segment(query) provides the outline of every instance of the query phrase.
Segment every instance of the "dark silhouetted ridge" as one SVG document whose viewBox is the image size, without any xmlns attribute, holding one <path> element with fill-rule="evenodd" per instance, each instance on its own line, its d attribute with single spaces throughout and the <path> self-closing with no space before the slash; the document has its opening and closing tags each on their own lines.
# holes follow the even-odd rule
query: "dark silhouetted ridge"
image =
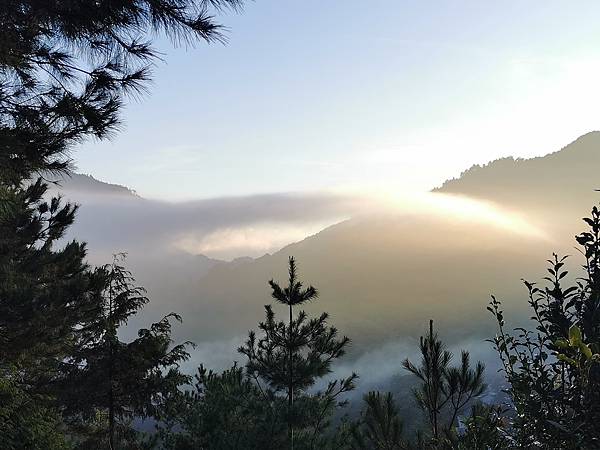
<svg viewBox="0 0 600 450">
<path fill-rule="evenodd" d="M 560 150 L 542 157 L 526 159 L 508 157 L 499 159 L 482 166 L 476 164 L 462 174 L 459 178 L 447 181 L 433 191 L 462 195 L 494 202 L 506 208 L 523 209 L 529 212 L 556 210 L 566 208 L 570 210 L 574 208 L 584 213 L 590 205 L 600 200 L 600 195 L 594 190 L 600 188 L 600 132 L 594 131 L 584 135 Z"/>
<path fill-rule="evenodd" d="M 70 172 L 57 181 L 61 187 L 61 190 L 68 192 L 79 192 L 89 194 L 100 194 L 105 195 L 109 194 L 114 195 L 122 195 L 138 197 L 137 193 L 132 189 L 121 185 L 109 183 L 96 179 L 92 175 Z"/>
</svg>

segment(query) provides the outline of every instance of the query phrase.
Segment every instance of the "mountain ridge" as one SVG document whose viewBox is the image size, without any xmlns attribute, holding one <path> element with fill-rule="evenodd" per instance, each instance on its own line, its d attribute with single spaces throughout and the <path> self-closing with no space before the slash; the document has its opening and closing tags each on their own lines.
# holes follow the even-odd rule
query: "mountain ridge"
<svg viewBox="0 0 600 450">
<path fill-rule="evenodd" d="M 432 191 L 466 196 L 477 199 L 490 201 L 505 207 L 521 210 L 539 218 L 546 214 L 552 216 L 559 210 L 568 210 L 572 213 L 588 209 L 592 203 L 597 203 L 600 197 L 595 190 L 600 186 L 600 178 L 597 174 L 600 168 L 600 132 L 594 131 L 583 135 L 558 151 L 539 157 L 526 159 L 502 158 L 491 162 L 483 166 L 475 165 L 461 174 L 459 178 L 448 180 Z"/>
<path fill-rule="evenodd" d="M 134 189 L 123 185 L 112 183 L 97 179 L 93 175 L 80 173 L 72 171 L 69 171 L 55 180 L 50 177 L 52 182 L 51 187 L 56 185 L 56 189 L 63 191 L 70 192 L 76 191 L 97 194 L 117 194 L 131 196 L 141 198 Z"/>
<path fill-rule="evenodd" d="M 585 155 L 591 149 L 600 145 L 600 131 L 591 131 L 582 135 L 570 143 L 555 151 L 544 155 L 527 158 L 509 156 L 501 157 L 483 164 L 475 164 L 465 170 L 457 177 L 445 180 L 442 184 L 432 189 L 432 192 L 446 191 L 448 187 L 471 175 L 473 172 L 481 170 L 487 171 L 495 169 L 496 167 L 507 163 L 517 165 L 524 163 L 533 163 L 554 158 L 567 156 L 570 157 L 577 152 L 577 158 L 582 163 L 590 159 L 590 155 Z"/>
</svg>

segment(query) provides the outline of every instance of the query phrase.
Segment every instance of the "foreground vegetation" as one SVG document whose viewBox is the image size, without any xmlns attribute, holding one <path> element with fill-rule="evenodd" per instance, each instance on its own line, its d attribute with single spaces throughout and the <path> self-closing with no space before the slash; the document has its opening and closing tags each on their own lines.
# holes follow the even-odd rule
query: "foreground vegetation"
<svg viewBox="0 0 600 450">
<path fill-rule="evenodd" d="M 585 257 L 584 272 L 572 285 L 566 285 L 565 257 L 552 256 L 543 288 L 525 281 L 534 324 L 532 331 L 520 328 L 509 334 L 498 299 L 493 298 L 488 308 L 497 322 L 498 332 L 490 341 L 502 363 L 509 402 L 503 405 L 485 404 L 480 399 L 487 389 L 483 364 L 471 362 L 468 351 L 455 358 L 445 347 L 431 324 L 419 343 L 420 361 L 398 361 L 398 369 L 412 374 L 417 382 L 413 400 L 422 412 L 422 423 L 416 433 L 407 433 L 392 393 L 370 392 L 365 395 L 359 417 L 345 415 L 346 395 L 360 382 L 357 373 L 337 380 L 332 372 L 333 362 L 342 357 L 350 340 L 330 325 L 326 312 L 314 318 L 298 308 L 318 298 L 317 288 L 301 283 L 294 258 L 289 259 L 289 276 L 285 286 L 270 280 L 272 299 L 286 308 L 286 319 L 279 319 L 272 304 L 265 306 L 265 318 L 237 351 L 246 358 L 245 364 L 217 373 L 201 366 L 193 379 L 179 371 L 179 363 L 188 358 L 187 344 L 173 345 L 170 338 L 171 320 L 180 318 L 173 314 L 139 332 L 137 340 L 121 342 L 117 330 L 148 301 L 118 258 L 108 266 L 85 270 L 74 277 L 87 288 L 84 304 L 72 310 L 64 309 L 62 325 L 30 319 L 3 324 L 2 338 L 11 343 L 2 354 L 0 429 L 6 448 L 73 449 L 97 448 L 238 449 L 514 449 L 518 448 L 561 449 L 599 448 L 600 433 L 598 429 L 600 374 L 600 211 L 594 207 L 591 217 L 585 219 L 591 228 L 577 237 Z M 14 271 L 12 277 L 22 276 L 20 283 L 9 283 L 8 273 L 3 273 L 2 307 L 9 313 L 25 307 L 34 315 L 31 300 L 43 299 L 44 285 L 39 279 L 26 284 L 24 274 Z M 134 421 L 146 418 L 156 423 L 154 432 L 140 432 Z M 314 388 L 321 379 L 327 380 L 323 389 Z M 30 332 L 32 341 L 21 341 Z M 74 281 L 54 278 L 54 282 Z"/>
<path fill-rule="evenodd" d="M 420 342 L 421 361 L 398 361 L 398 369 L 414 375 L 417 385 L 413 395 L 424 416 L 418 433 L 406 432 L 393 395 L 375 391 L 365 395 L 359 418 L 344 415 L 347 395 L 360 382 L 357 373 L 337 380 L 332 370 L 335 361 L 343 357 L 350 340 L 332 327 L 326 313 L 313 318 L 300 309 L 304 303 L 318 299 L 317 289 L 301 283 L 294 258 L 290 258 L 288 283 L 269 282 L 273 300 L 286 308 L 286 317 L 280 320 L 272 306 L 265 306 L 265 318 L 239 349 L 246 363 L 217 374 L 201 366 L 194 378 L 180 371 L 180 364 L 187 359 L 190 343 L 172 344 L 171 326 L 182 318 L 173 313 L 139 331 L 135 340 L 124 342 L 118 332 L 148 301 L 143 288 L 138 287 L 119 256 L 104 267 L 89 267 L 83 242 L 60 242 L 75 218 L 77 207 L 48 194 L 48 180 L 69 167 L 68 150 L 87 137 L 106 138 L 117 128 L 123 97 L 143 91 L 149 80 L 149 65 L 155 55 L 150 42 L 157 32 L 185 42 L 222 40 L 213 16 L 219 9 L 240 7 L 238 0 L 37 1 L 33 0 L 7 0 L 0 3 L 0 433 L 3 449 L 130 449 L 153 448 L 190 449 L 411 449 L 600 448 L 600 229 L 600 212 L 594 207 L 586 231 L 577 237 L 585 260 L 583 275 L 568 287 L 564 258 L 553 256 L 543 287 L 527 282 L 534 329 L 508 332 L 500 302 L 493 298 L 489 308 L 499 328 L 491 343 L 502 362 L 510 404 L 490 406 L 479 401 L 486 390 L 484 366 L 472 362 L 467 351 L 454 358 L 439 338 L 432 323 Z M 154 433 L 139 432 L 141 419 L 157 425 Z"/>
</svg>

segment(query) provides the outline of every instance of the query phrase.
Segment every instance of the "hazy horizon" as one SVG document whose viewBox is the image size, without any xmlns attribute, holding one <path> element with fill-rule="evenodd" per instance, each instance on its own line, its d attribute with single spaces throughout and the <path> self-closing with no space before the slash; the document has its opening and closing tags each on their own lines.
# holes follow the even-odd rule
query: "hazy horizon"
<svg viewBox="0 0 600 450">
<path fill-rule="evenodd" d="M 278 192 L 255 195 L 235 195 L 187 200 L 161 200 L 140 196 L 135 188 L 111 184 L 90 175 L 74 174 L 61 182 L 60 191 L 66 198 L 81 204 L 83 208 L 72 234 L 90 242 L 93 254 L 105 259 L 117 251 L 136 251 L 147 239 L 162 243 L 154 251 L 180 252 L 229 261 L 245 257 L 255 258 L 272 253 L 347 220 L 383 216 L 409 216 L 429 215 L 434 211 L 441 211 L 453 220 L 478 222 L 550 243 L 556 242 L 557 234 L 551 232 L 535 211 L 511 200 L 511 187 L 499 185 L 512 168 L 511 164 L 523 167 L 532 163 L 543 177 L 546 164 L 552 170 L 560 170 L 560 164 L 551 162 L 561 158 L 571 165 L 576 161 L 570 152 L 577 151 L 580 161 L 572 168 L 575 172 L 580 165 L 592 167 L 597 161 L 588 148 L 594 148 L 599 132 L 588 132 L 566 147 L 547 151 L 545 157 L 521 158 L 507 157 L 463 168 L 457 177 L 438 181 L 434 190 L 427 192 L 346 192 L 331 190 L 307 190 L 303 192 Z M 140 215 L 146 222 L 141 233 L 135 229 L 134 224 Z M 479 173 L 496 173 L 493 180 L 477 179 Z M 585 186 L 575 181 L 574 193 Z M 534 185 L 521 187 L 527 190 L 539 191 Z M 590 193 L 596 185 L 590 184 L 588 188 Z M 535 196 L 532 201 L 542 201 Z M 460 188 L 466 182 L 466 189 Z"/>
</svg>

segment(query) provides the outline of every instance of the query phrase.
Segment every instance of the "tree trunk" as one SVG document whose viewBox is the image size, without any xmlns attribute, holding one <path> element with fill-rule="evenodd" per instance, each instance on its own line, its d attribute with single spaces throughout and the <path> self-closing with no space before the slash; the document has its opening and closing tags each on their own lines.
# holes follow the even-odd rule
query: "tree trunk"
<svg viewBox="0 0 600 450">
<path fill-rule="evenodd" d="M 114 439 L 114 430 L 115 426 L 114 415 L 114 403 L 113 380 L 113 335 L 114 331 L 113 318 L 113 301 L 112 276 L 114 276 L 114 267 L 112 272 L 109 288 L 110 289 L 109 296 L 109 316 L 108 320 L 109 344 L 109 366 L 108 370 L 109 394 L 109 409 L 108 413 L 109 417 L 109 450 L 115 450 Z"/>
<path fill-rule="evenodd" d="M 115 450 L 114 443 L 114 404 L 113 397 L 112 388 L 111 386 L 109 397 L 109 446 L 110 450 Z"/>
<path fill-rule="evenodd" d="M 290 447 L 290 450 L 293 450 L 294 446 L 294 433 L 292 421 L 293 421 L 293 363 L 292 358 L 293 354 L 292 341 L 292 322 L 293 318 L 292 313 L 292 305 L 290 301 L 289 310 L 289 374 L 288 397 L 288 431 Z"/>
<path fill-rule="evenodd" d="M 435 382 L 436 386 L 431 386 L 432 400 L 433 429 L 434 438 L 437 444 L 438 438 L 438 393 L 438 389 L 437 382 L 432 378 L 431 382 Z M 433 376 L 433 369 L 434 371 L 432 355 L 434 350 L 433 345 L 433 321 L 431 318 L 429 326 L 429 335 L 430 357 L 430 376 Z"/>
</svg>

